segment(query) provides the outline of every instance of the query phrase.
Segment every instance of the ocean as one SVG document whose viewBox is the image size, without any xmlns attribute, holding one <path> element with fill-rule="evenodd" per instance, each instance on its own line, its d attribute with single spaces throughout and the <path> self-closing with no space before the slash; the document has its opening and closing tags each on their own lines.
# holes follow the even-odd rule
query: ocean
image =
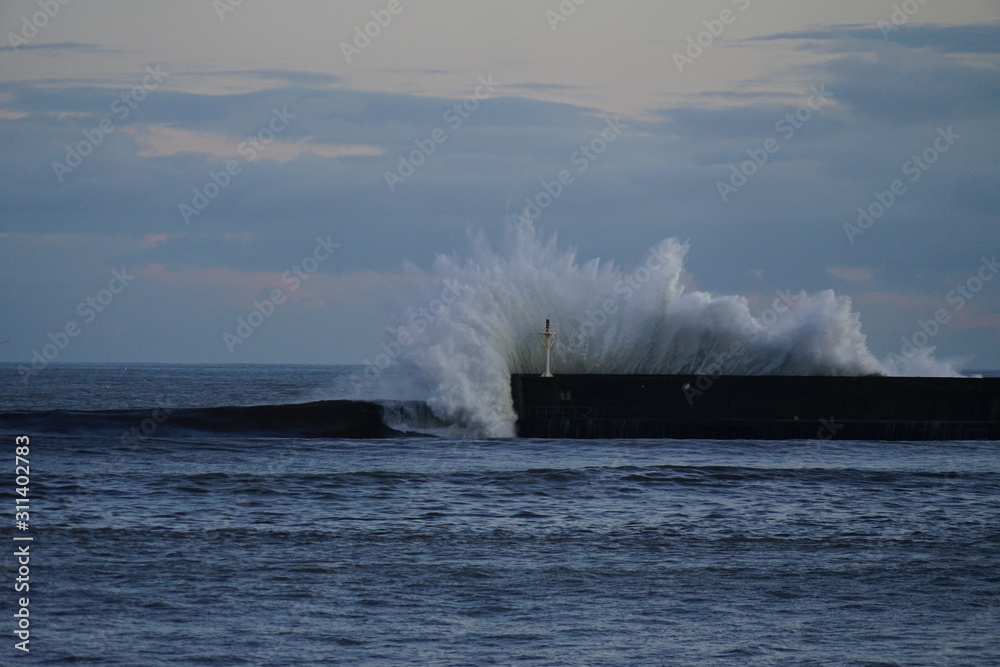
<svg viewBox="0 0 1000 667">
<path fill-rule="evenodd" d="M 7 520 L 3 594 L 3 664 L 186 665 L 1000 665 L 1000 459 L 997 442 L 945 442 L 626 440 L 543 440 L 457 436 L 430 420 L 420 403 L 407 394 L 358 397 L 351 379 L 365 369 L 339 366 L 51 364 L 25 382 L 14 364 L 0 365 L 0 421 Z M 14 591 L 21 567 L 31 568 L 26 591 Z M 31 463 L 27 476 L 15 472 L 17 450 Z M 13 514 L 30 503 L 21 531 Z M 28 566 L 16 553 L 29 546 Z"/>
</svg>

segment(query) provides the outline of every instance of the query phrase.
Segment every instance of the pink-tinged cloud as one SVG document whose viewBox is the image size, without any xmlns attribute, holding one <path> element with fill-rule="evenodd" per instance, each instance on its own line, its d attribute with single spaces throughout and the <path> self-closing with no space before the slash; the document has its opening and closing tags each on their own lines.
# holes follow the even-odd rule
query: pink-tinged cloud
<svg viewBox="0 0 1000 667">
<path fill-rule="evenodd" d="M 162 125 L 136 125 L 122 130 L 134 138 L 139 148 L 137 154 L 141 157 L 164 157 L 187 153 L 205 155 L 220 161 L 238 160 L 248 156 L 241 153 L 240 147 L 245 144 L 245 137 L 236 137 L 221 133 L 198 131 Z M 330 159 L 355 156 L 375 157 L 383 154 L 383 150 L 378 146 L 358 144 L 331 144 L 319 142 L 310 136 L 293 140 L 275 140 L 262 149 L 253 151 L 249 162 L 260 158 L 285 163 L 309 153 Z"/>
<path fill-rule="evenodd" d="M 166 234 L 148 234 L 143 239 L 141 245 L 147 248 L 156 246 L 169 241 L 171 237 Z"/>
<path fill-rule="evenodd" d="M 907 293 L 883 291 L 858 292 L 852 295 L 855 301 L 868 303 L 875 306 L 906 311 L 912 311 L 915 315 L 926 312 L 932 315 L 936 309 L 949 306 L 944 298 L 940 295 L 917 293 Z"/>
<path fill-rule="evenodd" d="M 896 313 L 901 317 L 912 318 L 914 326 L 921 320 L 928 320 L 936 318 L 941 310 L 946 320 L 945 329 L 951 333 L 986 327 L 1000 331 L 1000 314 L 990 312 L 985 303 L 977 303 L 976 299 L 961 299 L 961 307 L 955 294 L 951 294 L 952 300 L 948 301 L 948 295 L 936 294 L 885 292 L 866 292 L 855 295 L 855 301 L 863 302 L 869 307 L 874 307 Z"/>
<path fill-rule="evenodd" d="M 242 308 L 271 290 L 280 288 L 289 301 L 302 302 L 310 307 L 320 309 L 330 301 L 368 301 L 373 288 L 390 283 L 408 282 L 404 276 L 378 275 L 371 273 L 329 274 L 319 273 L 307 274 L 305 281 L 290 272 L 247 271 L 225 268 L 187 268 L 177 271 L 168 270 L 163 265 L 152 263 L 133 269 L 135 273 L 143 279 L 160 286 L 178 287 L 215 293 L 224 304 Z"/>
</svg>

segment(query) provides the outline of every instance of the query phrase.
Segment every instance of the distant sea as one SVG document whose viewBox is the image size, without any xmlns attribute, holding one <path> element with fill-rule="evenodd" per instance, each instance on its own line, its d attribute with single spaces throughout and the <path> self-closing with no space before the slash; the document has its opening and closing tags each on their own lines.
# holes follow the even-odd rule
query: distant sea
<svg viewBox="0 0 1000 667">
<path fill-rule="evenodd" d="M 222 406 L 284 406 L 352 397 L 351 366 L 50 365 L 24 383 L 13 363 L 0 367 L 0 432 L 5 510 L 0 661 L 4 664 L 183 665 L 858 665 L 1000 665 L 1000 442 L 944 442 L 468 439 L 422 435 L 396 411 L 389 438 L 331 437 L 297 430 L 285 408 L 271 408 L 265 428 L 255 418 L 266 409 L 219 411 Z M 20 597 L 29 598 L 30 654 L 17 649 Z M 30 474 L 17 483 L 15 436 L 29 436 Z M 20 566 L 14 550 L 30 545 L 30 591 L 14 592 Z M 15 524 L 16 490 L 25 480 L 30 508 L 25 531 Z M 326 403 L 309 409 L 363 411 L 366 404 Z"/>
</svg>

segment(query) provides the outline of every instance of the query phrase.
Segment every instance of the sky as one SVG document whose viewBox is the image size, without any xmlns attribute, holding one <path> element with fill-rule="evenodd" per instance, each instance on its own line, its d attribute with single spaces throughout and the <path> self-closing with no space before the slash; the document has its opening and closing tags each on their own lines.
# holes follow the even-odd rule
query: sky
<svg viewBox="0 0 1000 667">
<path fill-rule="evenodd" d="M 835 3 L 782 0 L 718 0 L 678 3 L 643 0 L 366 0 L 354 2 L 299 0 L 4 0 L 0 9 L 0 360 L 39 369 L 60 362 L 362 363 L 378 354 L 395 317 L 391 305 L 419 279 L 406 266 L 429 267 L 438 253 L 464 253 L 471 232 L 499 241 L 511 217 L 523 216 L 579 253 L 635 267 L 652 245 L 669 236 L 691 244 L 686 267 L 692 284 L 712 293 L 745 295 L 758 311 L 783 292 L 832 290 L 851 297 L 872 351 L 881 358 L 916 340 L 966 368 L 1000 369 L 1000 4 L 995 0 L 842 0 Z"/>
</svg>

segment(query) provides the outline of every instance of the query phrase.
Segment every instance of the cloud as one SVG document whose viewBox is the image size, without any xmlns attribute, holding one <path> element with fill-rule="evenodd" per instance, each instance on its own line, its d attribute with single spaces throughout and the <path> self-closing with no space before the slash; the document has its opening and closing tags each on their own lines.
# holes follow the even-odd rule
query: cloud
<svg viewBox="0 0 1000 667">
<path fill-rule="evenodd" d="M 206 78 L 220 78 L 231 77 L 242 78 L 249 77 L 258 79 L 279 81 L 292 86 L 327 86 L 339 84 L 343 81 L 343 77 L 322 72 L 271 69 L 267 70 L 261 69 L 252 69 L 248 70 L 217 70 L 206 72 L 190 72 L 178 73 L 179 76 Z"/>
<path fill-rule="evenodd" d="M 470 91 L 450 97 L 352 89 L 338 75 L 262 68 L 175 72 L 123 119 L 111 112 L 111 104 L 141 79 L 143 65 L 100 79 L 52 79 L 0 84 L 0 199 L 4 258 L 23 257 L 2 269 L 5 281 L 17 272 L 24 297 L 6 297 L 10 313 L 58 302 L 68 285 L 101 285 L 103 265 L 142 267 L 132 316 L 164 340 L 205 335 L 205 348 L 219 347 L 218 334 L 313 247 L 317 236 L 329 236 L 344 249 L 302 288 L 313 292 L 317 329 L 357 337 L 355 351 L 370 343 L 371 332 L 350 334 L 363 319 L 331 307 L 354 299 L 367 307 L 378 285 L 404 286 L 399 275 L 405 260 L 426 266 L 438 252 L 461 251 L 470 228 L 497 238 L 506 219 L 569 169 L 574 179 L 541 213 L 537 225 L 579 248 L 580 258 L 613 258 L 628 267 L 652 244 L 669 235 L 691 240 L 688 266 L 703 289 L 726 294 L 835 287 L 856 291 L 867 330 L 895 342 L 898 313 L 907 313 L 906 325 L 934 310 L 955 281 L 976 268 L 980 248 L 995 247 L 1000 220 L 1000 188 L 996 168 L 999 85 L 992 49 L 973 38 L 994 29 L 933 30 L 909 24 L 886 40 L 874 26 L 823 27 L 763 38 L 812 51 L 809 64 L 784 68 L 727 90 L 707 77 L 701 89 L 639 118 L 621 117 L 629 128 L 581 172 L 570 157 L 599 136 L 606 115 L 593 108 L 531 98 L 577 88 L 564 81 L 508 83 L 455 126 L 446 116 Z M 902 174 L 901 165 L 930 146 L 939 127 L 952 126 L 962 136 L 852 245 L 842 228 Z M 230 159 L 240 160 L 241 171 L 188 225 L 177 211 Z M 728 201 L 721 201 L 717 187 L 770 136 L 781 144 Z M 51 168 L 107 117 L 116 127 L 61 183 Z M 276 107 L 296 116 L 255 160 L 244 159 L 238 145 L 264 128 Z M 448 136 L 393 193 L 384 178 L 438 128 Z M 824 83 L 834 96 L 786 139 L 775 125 Z M 293 306 L 282 313 L 289 330 L 304 330 Z M 33 278 L 29 267 L 47 262 L 56 278 Z M 52 324 L 40 315 L 28 323 L 41 339 Z M 46 236 L 74 238 L 23 254 Z M 975 308 L 994 313 L 997 298 L 984 293 Z M 71 309 L 81 296 L 61 299 Z M 85 261 L 91 276 L 81 281 Z"/>
<path fill-rule="evenodd" d="M 927 48 L 946 53 L 976 53 L 991 54 L 1000 53 L 1000 23 L 984 25 L 943 25 L 925 24 L 904 26 L 899 30 L 887 33 L 890 40 L 895 41 L 912 48 Z"/>
<path fill-rule="evenodd" d="M 983 64 L 958 61 L 937 56 L 894 53 L 885 53 L 874 59 L 861 56 L 851 56 L 835 60 L 825 66 L 825 70 L 838 80 L 838 101 L 848 105 L 865 117 L 893 124 L 923 123 L 934 120 L 956 122 L 963 119 L 994 116 L 1000 106 L 1000 70 Z"/>
<path fill-rule="evenodd" d="M 540 92 L 561 91 L 566 91 L 579 90 L 581 86 L 568 85 L 553 83 L 523 82 L 509 85 L 510 89 L 515 89 Z"/>
<path fill-rule="evenodd" d="M 136 125 L 126 128 L 124 132 L 135 139 L 139 147 L 138 155 L 145 158 L 173 156 L 184 153 L 192 153 L 220 160 L 238 159 L 248 150 L 248 141 L 253 141 L 253 137 L 233 137 L 223 133 L 183 129 L 164 125 Z M 313 137 L 303 137 L 292 141 L 282 141 L 277 139 L 266 145 L 264 149 L 253 151 L 253 158 L 247 158 L 250 162 L 258 158 L 272 160 L 282 163 L 288 162 L 308 153 L 331 159 L 349 156 L 382 156 L 383 150 L 377 146 L 354 144 L 337 144 L 315 143 Z"/>
<path fill-rule="evenodd" d="M 873 274 L 871 269 L 867 267 L 831 267 L 826 269 L 826 273 L 833 277 L 844 281 L 860 283 L 869 282 L 873 279 Z"/>
<path fill-rule="evenodd" d="M 97 44 L 73 42 L 61 42 L 57 43 L 33 44 L 26 44 L 15 47 L 13 46 L 6 46 L 0 47 L 0 53 L 5 52 L 18 52 L 22 51 L 39 52 L 64 52 L 80 54 L 108 54 L 121 52 L 119 50 L 106 47 Z"/>
<path fill-rule="evenodd" d="M 282 271 L 243 271 L 224 268 L 187 268 L 172 270 L 162 265 L 153 263 L 134 267 L 132 271 L 141 280 L 150 283 L 152 288 L 163 287 L 183 288 L 193 290 L 209 287 L 221 294 L 225 294 L 227 303 L 240 308 L 263 293 L 268 293 L 274 289 L 281 289 L 290 301 L 306 301 L 313 307 L 320 308 L 330 300 L 354 300 L 365 294 L 370 295 L 377 290 L 393 284 L 409 284 L 413 279 L 399 274 L 379 274 L 372 272 L 331 273 L 317 272 L 307 276 L 305 280 L 297 279 L 294 274 Z"/>
<path fill-rule="evenodd" d="M 904 24 L 897 26 L 886 17 L 885 22 L 889 27 L 880 27 L 879 23 L 868 25 L 854 24 L 840 25 L 817 29 L 786 32 L 752 38 L 752 41 L 802 40 L 816 42 L 799 48 L 842 51 L 856 50 L 859 42 L 873 42 L 869 45 L 862 45 L 861 48 L 873 49 L 896 44 L 911 49 L 927 49 L 945 53 L 1000 53 L 1000 23 L 980 25 Z"/>
</svg>

